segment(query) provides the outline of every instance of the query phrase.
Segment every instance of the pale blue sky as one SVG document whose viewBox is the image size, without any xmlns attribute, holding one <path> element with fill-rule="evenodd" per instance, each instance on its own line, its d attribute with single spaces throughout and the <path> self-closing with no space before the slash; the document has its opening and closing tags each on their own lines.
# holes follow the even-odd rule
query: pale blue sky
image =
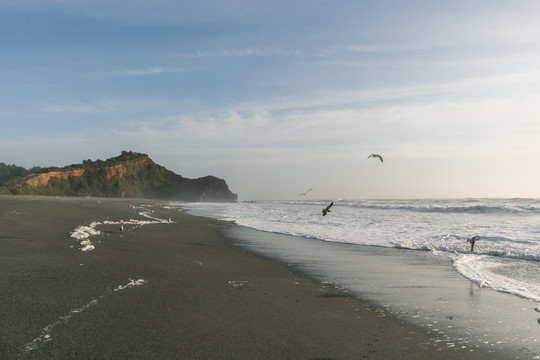
<svg viewBox="0 0 540 360">
<path fill-rule="evenodd" d="M 89 159 L 106 159 L 126 150 L 148 153 L 154 161 L 186 177 L 195 178 L 211 174 L 225 179 L 241 199 L 291 199 L 312 186 L 311 199 L 362 198 L 540 197 L 540 21 L 540 3 L 533 1 L 308 1 L 38 0 L 0 1 L 0 162 L 25 166 L 63 166 Z M 373 152 L 383 155 L 385 163 L 366 157 Z"/>
</svg>

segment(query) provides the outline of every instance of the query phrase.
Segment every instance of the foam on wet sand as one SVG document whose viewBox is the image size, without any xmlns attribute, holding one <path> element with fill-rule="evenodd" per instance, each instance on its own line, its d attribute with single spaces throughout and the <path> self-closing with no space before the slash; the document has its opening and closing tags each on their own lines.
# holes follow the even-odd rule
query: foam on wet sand
<svg viewBox="0 0 540 360">
<path fill-rule="evenodd" d="M 99 300 L 110 294 L 104 294 L 96 298 L 91 300 L 82 306 L 76 309 L 71 310 L 68 314 L 61 316 L 55 321 L 48 325 L 43 328 L 41 334 L 30 342 L 24 345 L 21 350 L 24 352 L 29 352 L 35 350 L 44 343 L 52 340 L 51 332 L 57 327 L 64 324 L 71 320 L 74 315 L 79 314 L 98 304 Z M 147 282 L 142 279 L 135 280 L 131 279 L 128 283 L 124 285 L 120 285 L 114 289 L 114 293 L 115 292 L 126 289 L 133 286 L 139 286 L 144 284 Z"/>
<path fill-rule="evenodd" d="M 137 220 L 131 219 L 127 220 L 113 221 L 106 220 L 102 222 L 94 221 L 86 226 L 84 225 L 78 226 L 70 233 L 70 237 L 74 238 L 80 241 L 79 244 L 82 246 L 78 249 L 84 252 L 94 250 L 95 246 L 90 237 L 96 236 L 101 234 L 101 232 L 95 228 L 101 225 L 121 225 L 121 231 L 123 231 L 125 225 L 131 225 L 135 227 L 139 227 L 150 224 L 163 224 L 172 222 L 171 218 L 164 220 L 151 216 L 152 210 L 146 210 L 144 206 L 140 206 L 144 210 L 138 213 L 140 215 L 151 220 Z M 135 208 L 131 204 L 129 208 Z"/>
</svg>

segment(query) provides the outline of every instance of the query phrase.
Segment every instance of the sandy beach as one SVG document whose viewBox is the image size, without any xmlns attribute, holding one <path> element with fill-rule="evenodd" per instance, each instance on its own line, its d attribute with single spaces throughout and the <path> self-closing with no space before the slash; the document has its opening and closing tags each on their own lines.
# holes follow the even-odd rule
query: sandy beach
<svg viewBox="0 0 540 360">
<path fill-rule="evenodd" d="M 246 251 L 221 234 L 224 224 L 206 218 L 190 216 L 151 200 L 25 197 L 0 196 L 0 352 L 0 359 L 381 359 L 497 359 L 498 354 L 442 346 L 421 329 L 381 314 L 376 308 L 329 285 L 321 283 L 279 262 Z M 80 241 L 69 236 L 78 226 L 90 226 L 94 222 L 100 222 L 93 229 L 101 232 L 92 237 L 92 251 L 81 251 Z"/>
</svg>

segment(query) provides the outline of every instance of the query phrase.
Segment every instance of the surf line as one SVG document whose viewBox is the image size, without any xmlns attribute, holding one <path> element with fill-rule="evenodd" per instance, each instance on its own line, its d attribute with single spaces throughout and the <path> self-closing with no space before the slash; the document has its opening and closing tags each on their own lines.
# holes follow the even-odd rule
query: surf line
<svg viewBox="0 0 540 360">
<path fill-rule="evenodd" d="M 57 320 L 43 328 L 41 334 L 36 338 L 23 346 L 21 350 L 24 352 L 29 352 L 35 350 L 43 344 L 52 340 L 51 334 L 52 330 L 58 326 L 66 323 L 72 319 L 72 317 L 83 312 L 88 309 L 98 304 L 98 301 L 109 295 L 119 291 L 124 290 L 130 287 L 145 285 L 148 281 L 141 279 L 134 280 L 130 278 L 130 281 L 125 285 L 120 285 L 114 289 L 105 294 L 93 299 L 77 309 L 71 310 L 69 314 L 59 317 Z"/>
<path fill-rule="evenodd" d="M 130 219 L 130 220 L 94 222 L 87 226 L 82 225 L 75 228 L 69 235 L 72 238 L 79 240 L 80 247 L 79 250 L 85 252 L 90 251 L 95 249 L 95 244 L 90 239 L 91 236 L 101 235 L 101 232 L 95 228 L 100 225 L 121 225 L 123 229 L 123 225 L 135 225 L 135 227 L 140 227 L 151 224 L 163 224 L 174 223 L 171 219 L 166 220 L 151 216 L 149 211 L 146 210 L 138 213 L 141 217 L 142 216 L 151 220 L 138 220 Z"/>
</svg>

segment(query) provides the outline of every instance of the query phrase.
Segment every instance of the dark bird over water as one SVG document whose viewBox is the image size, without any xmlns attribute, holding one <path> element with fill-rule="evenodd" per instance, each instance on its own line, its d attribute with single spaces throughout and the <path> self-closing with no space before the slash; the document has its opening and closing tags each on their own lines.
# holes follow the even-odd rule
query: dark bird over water
<svg viewBox="0 0 540 360">
<path fill-rule="evenodd" d="M 480 236 L 476 235 L 478 236 L 474 236 L 466 241 L 470 243 L 470 251 L 473 251 L 474 249 L 475 242 L 478 240 L 480 240 Z"/>
<path fill-rule="evenodd" d="M 312 189 L 311 187 L 310 189 L 302 193 L 297 195 L 298 196 L 306 196 L 308 192 L 309 193 Z"/>
<path fill-rule="evenodd" d="M 331 202 L 326 208 L 322 210 L 322 211 L 323 216 L 327 216 L 325 215 L 332 210 L 329 209 L 333 206 L 333 202 Z"/>
<path fill-rule="evenodd" d="M 377 154 L 371 154 L 367 157 L 370 158 L 379 158 L 382 163 L 383 161 L 383 160 L 382 156 L 381 156 Z"/>
</svg>

